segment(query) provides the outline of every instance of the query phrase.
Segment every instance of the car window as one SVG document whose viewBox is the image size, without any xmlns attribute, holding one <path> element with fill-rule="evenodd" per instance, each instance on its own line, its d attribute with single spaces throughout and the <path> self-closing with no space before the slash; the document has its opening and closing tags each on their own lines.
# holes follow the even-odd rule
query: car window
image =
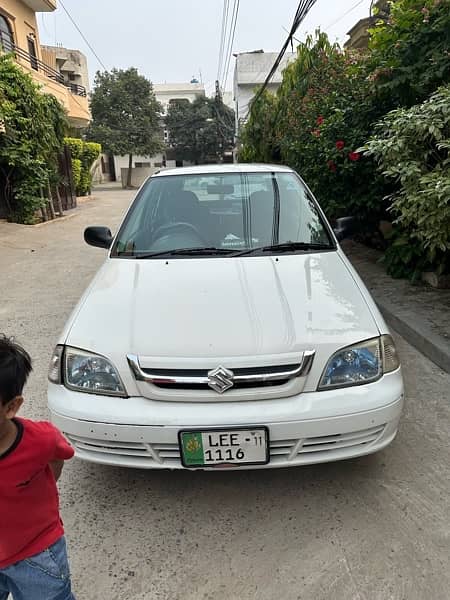
<svg viewBox="0 0 450 600">
<path fill-rule="evenodd" d="M 170 175 L 150 179 L 141 191 L 119 233 L 112 255 L 140 254 L 169 251 L 179 249 L 212 247 L 222 249 L 249 250 L 263 246 L 293 242 L 321 244 L 329 246 L 331 241 L 313 200 L 301 180 L 293 173 L 268 173 L 237 173 L 190 175 Z"/>
</svg>

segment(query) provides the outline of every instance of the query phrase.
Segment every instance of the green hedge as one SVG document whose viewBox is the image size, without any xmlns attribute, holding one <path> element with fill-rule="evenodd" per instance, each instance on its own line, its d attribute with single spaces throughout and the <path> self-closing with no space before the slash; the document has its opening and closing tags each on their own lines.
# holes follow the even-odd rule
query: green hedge
<svg viewBox="0 0 450 600">
<path fill-rule="evenodd" d="M 65 144 L 70 150 L 72 158 L 72 174 L 77 196 L 86 196 L 90 191 L 92 183 L 92 177 L 90 171 L 94 163 L 101 154 L 101 145 L 94 142 L 87 142 L 81 139 L 75 138 L 65 138 Z"/>
<path fill-rule="evenodd" d="M 81 160 L 77 159 L 78 158 L 73 158 L 72 161 L 72 171 L 73 183 L 76 190 L 78 190 L 80 185 L 82 169 L 82 165 Z"/>
</svg>

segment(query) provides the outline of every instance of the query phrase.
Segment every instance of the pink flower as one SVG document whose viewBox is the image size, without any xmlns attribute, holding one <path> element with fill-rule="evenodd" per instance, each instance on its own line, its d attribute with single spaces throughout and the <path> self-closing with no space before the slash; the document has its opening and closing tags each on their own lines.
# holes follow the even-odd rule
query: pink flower
<svg viewBox="0 0 450 600">
<path fill-rule="evenodd" d="M 317 121 L 316 121 L 318 126 L 321 126 L 322 125 L 324 121 L 324 117 L 322 116 L 318 116 Z"/>
<path fill-rule="evenodd" d="M 424 16 L 423 21 L 424 23 L 428 23 L 429 22 L 430 14 L 429 9 L 425 7 L 421 9 L 421 11 Z"/>
<path fill-rule="evenodd" d="M 356 152 L 350 152 L 348 155 L 348 157 L 350 160 L 354 162 L 359 161 L 361 156 L 360 153 Z"/>
<path fill-rule="evenodd" d="M 342 140 L 338 140 L 336 143 L 336 147 L 340 152 L 345 146 L 345 142 Z"/>
<path fill-rule="evenodd" d="M 313 136 L 318 137 L 320 136 L 320 131 L 317 129 L 313 130 L 311 132 Z"/>
<path fill-rule="evenodd" d="M 330 171 L 335 172 L 336 172 L 337 169 L 336 165 L 333 160 L 328 160 L 327 163 L 327 165 Z"/>
</svg>

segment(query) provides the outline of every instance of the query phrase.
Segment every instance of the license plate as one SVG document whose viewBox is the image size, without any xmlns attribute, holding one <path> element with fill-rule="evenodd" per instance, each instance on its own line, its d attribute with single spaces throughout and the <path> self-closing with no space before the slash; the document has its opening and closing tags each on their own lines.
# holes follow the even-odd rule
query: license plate
<svg viewBox="0 0 450 600">
<path fill-rule="evenodd" d="M 269 442 L 268 429 L 263 427 L 248 429 L 237 428 L 233 429 L 217 429 L 198 431 L 180 431 L 179 439 L 182 462 L 185 467 L 226 466 L 245 465 L 267 464 L 269 460 Z"/>
</svg>

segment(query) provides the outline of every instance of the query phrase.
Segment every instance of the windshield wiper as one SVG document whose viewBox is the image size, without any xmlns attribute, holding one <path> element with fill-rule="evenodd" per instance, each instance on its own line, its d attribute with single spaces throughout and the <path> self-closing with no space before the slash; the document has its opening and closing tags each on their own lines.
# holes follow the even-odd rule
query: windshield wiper
<svg viewBox="0 0 450 600">
<path fill-rule="evenodd" d="M 136 253 L 131 256 L 137 259 L 147 259 L 168 256 L 166 257 L 175 256 L 206 256 L 229 255 L 234 254 L 235 250 L 226 248 L 206 247 L 185 248 L 145 253 Z"/>
<path fill-rule="evenodd" d="M 314 251 L 329 250 L 333 249 L 333 245 L 316 243 L 298 242 L 287 242 L 285 243 L 275 244 L 266 246 L 258 247 L 235 253 L 234 256 L 243 256 L 253 254 L 260 252 L 268 252 L 279 253 L 297 251 Z"/>
</svg>

